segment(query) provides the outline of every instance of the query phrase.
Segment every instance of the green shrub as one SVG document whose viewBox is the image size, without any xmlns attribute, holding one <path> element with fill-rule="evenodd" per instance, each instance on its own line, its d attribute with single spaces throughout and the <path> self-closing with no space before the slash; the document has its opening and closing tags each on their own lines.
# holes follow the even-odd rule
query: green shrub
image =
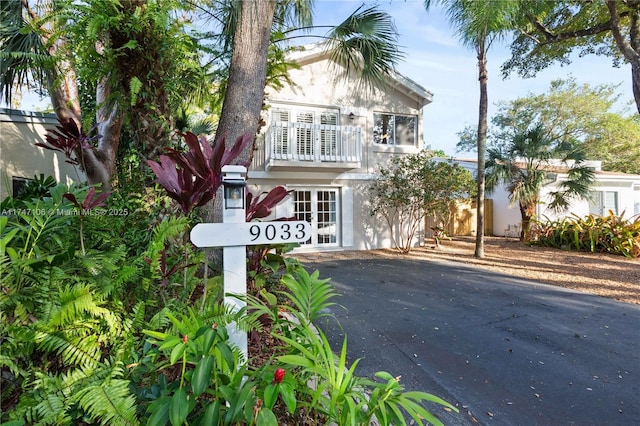
<svg viewBox="0 0 640 426">
<path fill-rule="evenodd" d="M 574 215 L 573 217 L 560 219 L 554 221 L 536 222 L 531 243 L 570 250 L 596 252 L 604 252 L 622 255 L 632 258 L 640 257 L 640 215 L 628 220 L 624 219 L 623 214 L 619 216 L 610 211 L 607 216 L 599 216 L 591 214 L 584 218 Z"/>
</svg>

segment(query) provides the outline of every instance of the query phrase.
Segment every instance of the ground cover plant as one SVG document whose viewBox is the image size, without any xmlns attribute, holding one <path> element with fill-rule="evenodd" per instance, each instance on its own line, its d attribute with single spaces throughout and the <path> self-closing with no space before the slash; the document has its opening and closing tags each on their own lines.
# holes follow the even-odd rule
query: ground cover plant
<svg viewBox="0 0 640 426">
<path fill-rule="evenodd" d="M 600 216 L 591 214 L 583 218 L 576 215 L 552 221 L 548 220 L 536 222 L 535 232 L 532 236 L 532 243 L 553 247 L 579 251 L 600 252 L 605 252 L 622 255 L 632 258 L 640 257 L 640 216 L 636 216 L 630 219 L 624 219 L 624 214 L 617 215 L 610 210 L 607 216 Z"/>
<path fill-rule="evenodd" d="M 2 412 L 0 422 L 7 425 L 48 424 L 171 425 L 240 424 L 278 425 L 284 417 L 300 425 L 303 418 L 306 424 L 367 424 L 375 416 L 381 424 L 405 424 L 410 417 L 414 422 L 440 424 L 423 403 L 454 407 L 429 393 L 407 391 L 391 373 L 379 372 L 374 379 L 356 376 L 357 363 L 346 365 L 346 340 L 336 355 L 322 332 L 312 327 L 336 294 L 328 279 L 321 279 L 318 272 L 308 273 L 298 261 L 284 257 L 289 247 L 257 247 L 250 249 L 248 309 L 235 312 L 222 304 L 221 277 L 203 275 L 206 257 L 185 238 L 198 217 L 198 205 L 216 196 L 209 186 L 220 181 L 221 164 L 233 161 L 235 151 L 212 148 L 205 139 L 186 134 L 186 152 L 172 150 L 154 166 L 159 186 L 120 183 L 107 193 L 94 186 L 52 185 L 46 178 L 38 191 L 26 191 L 22 197 L 3 199 L 0 220 L 0 319 Z M 267 337 L 277 345 L 265 345 L 259 364 L 245 358 L 229 340 L 231 327 L 247 330 L 253 338 Z M 280 186 L 265 194 L 248 196 L 248 219 L 266 218 L 289 193 Z M 75 136 L 61 135 L 60 144 L 72 144 Z"/>
</svg>

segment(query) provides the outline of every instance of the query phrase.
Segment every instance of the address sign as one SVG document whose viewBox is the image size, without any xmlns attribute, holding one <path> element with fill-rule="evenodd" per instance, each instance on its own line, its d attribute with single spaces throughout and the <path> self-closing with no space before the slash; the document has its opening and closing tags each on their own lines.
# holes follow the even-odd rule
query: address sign
<svg viewBox="0 0 640 426">
<path fill-rule="evenodd" d="M 277 221 L 273 222 L 221 223 L 201 223 L 194 226 L 191 231 L 190 236 L 192 243 L 198 247 L 221 247 L 300 242 L 307 241 L 311 236 L 311 225 L 305 221 Z"/>
</svg>

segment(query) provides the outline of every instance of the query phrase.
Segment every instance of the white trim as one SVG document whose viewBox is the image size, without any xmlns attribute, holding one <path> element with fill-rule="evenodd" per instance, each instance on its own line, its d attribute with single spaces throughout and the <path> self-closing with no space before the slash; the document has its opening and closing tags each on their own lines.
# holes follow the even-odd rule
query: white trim
<svg viewBox="0 0 640 426">
<path fill-rule="evenodd" d="M 342 187 L 340 192 L 341 200 L 342 238 L 342 247 L 352 247 L 354 243 L 354 213 L 353 188 L 349 187 Z"/>
</svg>

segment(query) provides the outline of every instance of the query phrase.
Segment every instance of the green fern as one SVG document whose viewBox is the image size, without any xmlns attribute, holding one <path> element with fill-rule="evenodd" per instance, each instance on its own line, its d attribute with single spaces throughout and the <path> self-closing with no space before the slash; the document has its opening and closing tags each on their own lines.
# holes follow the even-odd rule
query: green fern
<svg viewBox="0 0 640 426">
<path fill-rule="evenodd" d="M 95 299 L 96 294 L 92 285 L 88 284 L 77 284 L 73 286 L 69 285 L 59 290 L 59 294 L 56 301 L 55 308 L 51 310 L 50 315 L 43 319 L 50 327 L 60 327 L 86 315 L 93 317 L 104 317 L 110 312 L 106 309 L 101 307 L 100 302 Z"/>
<path fill-rule="evenodd" d="M 36 405 L 35 410 L 37 414 L 37 424 L 46 425 L 54 425 L 69 424 L 73 421 L 65 409 L 65 400 L 61 394 L 57 393 L 47 393 L 45 397 Z"/>
<path fill-rule="evenodd" d="M 69 338 L 69 337 L 60 332 L 40 332 L 34 335 L 34 340 L 38 345 L 39 349 L 49 353 L 54 353 L 60 356 L 62 360 L 65 364 L 76 365 L 84 365 L 92 367 L 96 366 L 100 361 L 101 348 L 97 344 L 97 340 L 95 336 L 89 335 L 82 337 Z"/>
<path fill-rule="evenodd" d="M 110 379 L 104 383 L 94 385 L 84 388 L 74 395 L 79 404 L 92 419 L 97 421 L 101 424 L 116 425 L 133 425 L 138 424 L 136 416 L 136 402 L 134 397 L 129 390 L 129 381 L 120 379 Z"/>
</svg>

